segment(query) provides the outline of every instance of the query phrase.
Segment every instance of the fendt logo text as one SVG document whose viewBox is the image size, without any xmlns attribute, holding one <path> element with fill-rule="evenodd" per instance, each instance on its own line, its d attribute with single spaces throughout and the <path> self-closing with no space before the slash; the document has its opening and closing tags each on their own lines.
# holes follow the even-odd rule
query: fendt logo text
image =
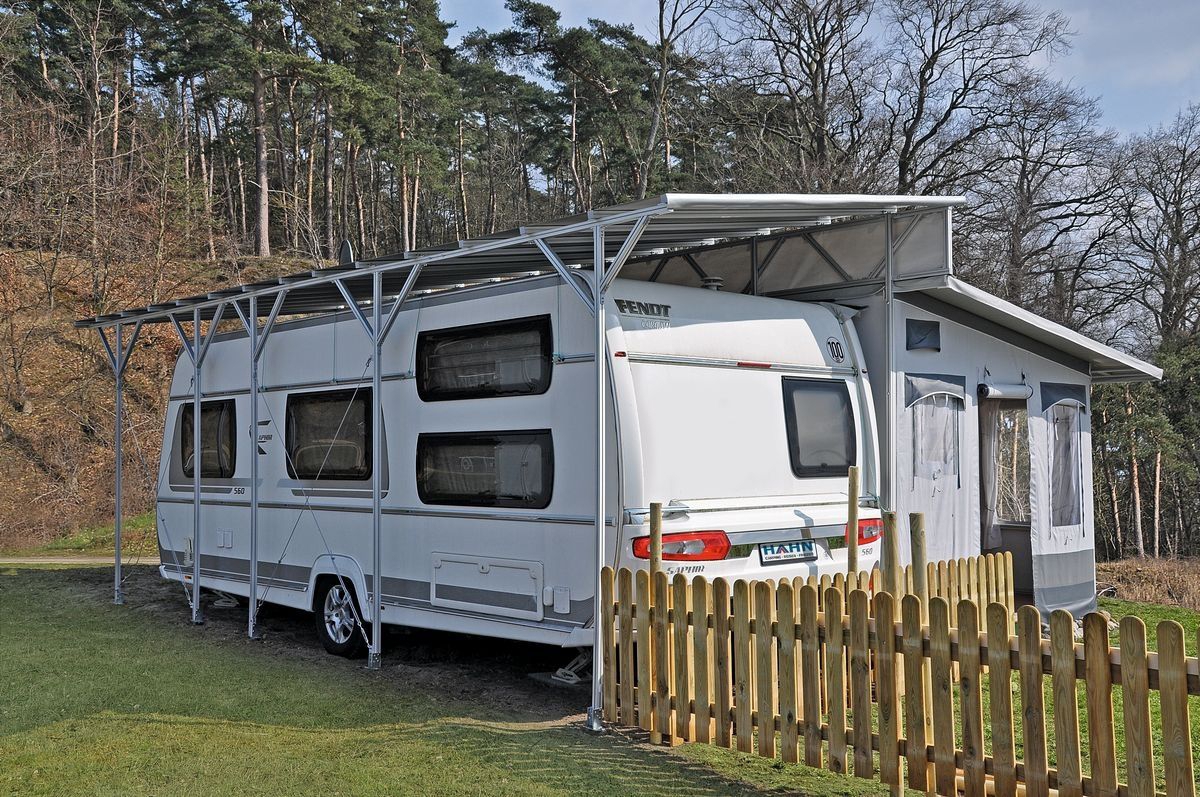
<svg viewBox="0 0 1200 797">
<path fill-rule="evenodd" d="M 621 314 L 669 318 L 671 306 L 665 304 L 649 303 L 624 299 L 614 299 L 618 310 Z"/>
</svg>

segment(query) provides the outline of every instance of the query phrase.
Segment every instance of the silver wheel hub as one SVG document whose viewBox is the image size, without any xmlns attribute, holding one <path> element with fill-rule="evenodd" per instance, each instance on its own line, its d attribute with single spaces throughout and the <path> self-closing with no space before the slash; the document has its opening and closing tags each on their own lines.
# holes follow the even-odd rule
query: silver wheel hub
<svg viewBox="0 0 1200 797">
<path fill-rule="evenodd" d="M 356 622 L 353 610 L 352 600 L 347 589 L 340 584 L 334 586 L 328 591 L 324 603 L 324 621 L 326 630 L 330 638 L 337 644 L 343 644 L 349 640 L 355 629 Z"/>
</svg>

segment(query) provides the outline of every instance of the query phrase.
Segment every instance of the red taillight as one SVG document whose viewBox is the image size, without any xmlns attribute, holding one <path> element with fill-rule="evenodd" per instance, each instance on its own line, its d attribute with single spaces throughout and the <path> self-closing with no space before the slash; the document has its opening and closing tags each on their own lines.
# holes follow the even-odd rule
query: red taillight
<svg viewBox="0 0 1200 797">
<path fill-rule="evenodd" d="M 725 559 L 731 545 L 724 531 L 697 531 L 663 534 L 663 559 L 673 561 L 709 561 Z M 650 537 L 640 537 L 633 540 L 633 555 L 640 559 L 650 559 Z"/>
<path fill-rule="evenodd" d="M 860 546 L 872 543 L 880 539 L 883 534 L 883 524 L 881 519 L 861 519 L 858 523 L 858 543 Z M 848 532 L 847 528 L 846 538 L 849 542 Z"/>
</svg>

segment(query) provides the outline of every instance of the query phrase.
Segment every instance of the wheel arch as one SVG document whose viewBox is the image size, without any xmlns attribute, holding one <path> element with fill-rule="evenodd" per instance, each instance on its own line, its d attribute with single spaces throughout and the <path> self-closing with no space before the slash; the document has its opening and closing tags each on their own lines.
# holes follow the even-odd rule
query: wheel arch
<svg viewBox="0 0 1200 797">
<path fill-rule="evenodd" d="M 369 598 L 370 593 L 367 587 L 364 573 L 358 562 L 352 557 L 334 554 L 324 554 L 315 561 L 310 574 L 309 590 L 311 611 L 315 612 L 319 609 L 316 605 L 318 591 L 316 586 L 324 579 L 337 579 L 339 575 L 352 586 L 359 609 L 365 622 L 372 622 Z"/>
</svg>

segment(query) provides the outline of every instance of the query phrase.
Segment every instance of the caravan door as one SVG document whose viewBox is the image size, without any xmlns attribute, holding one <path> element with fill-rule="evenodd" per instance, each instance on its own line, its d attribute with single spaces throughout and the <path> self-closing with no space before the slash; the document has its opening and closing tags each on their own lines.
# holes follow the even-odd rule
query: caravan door
<svg viewBox="0 0 1200 797">
<path fill-rule="evenodd" d="M 927 554 L 929 562 L 977 554 L 961 531 L 963 524 L 969 522 L 967 498 L 969 481 L 963 471 L 965 388 L 965 377 L 951 375 L 907 373 L 904 377 L 904 411 L 901 418 L 900 440 L 907 440 L 909 450 L 899 452 L 904 462 L 896 471 L 908 482 L 897 485 L 901 504 L 910 512 L 919 512 L 925 514 Z"/>
</svg>

